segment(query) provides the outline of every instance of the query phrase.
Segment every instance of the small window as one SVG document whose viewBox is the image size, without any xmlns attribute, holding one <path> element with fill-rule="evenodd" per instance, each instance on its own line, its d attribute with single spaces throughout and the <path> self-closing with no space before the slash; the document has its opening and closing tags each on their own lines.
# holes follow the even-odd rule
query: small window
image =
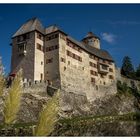
<svg viewBox="0 0 140 140">
<path fill-rule="evenodd" d="M 26 50 L 26 46 L 25 43 L 21 43 L 23 44 L 18 44 L 18 52 L 20 52 Z"/>
<path fill-rule="evenodd" d="M 58 34 L 55 34 L 55 38 L 58 38 Z"/>
<path fill-rule="evenodd" d="M 37 33 L 37 38 L 40 38 L 38 39 L 43 40 L 43 36 L 39 33 Z"/>
<path fill-rule="evenodd" d="M 102 65 L 102 69 L 107 70 L 108 67 L 106 65 Z"/>
<path fill-rule="evenodd" d="M 102 74 L 99 75 L 101 76 L 99 77 L 104 78 L 104 75 Z"/>
<path fill-rule="evenodd" d="M 29 33 L 27 34 L 26 35 L 26 39 L 30 39 L 30 33 Z"/>
<path fill-rule="evenodd" d="M 109 75 L 109 79 L 114 79 L 113 75 Z"/>
<path fill-rule="evenodd" d="M 51 63 L 53 62 L 53 58 L 49 58 L 51 59 L 46 59 L 46 64 Z"/>
<path fill-rule="evenodd" d="M 43 65 L 43 61 L 41 61 L 41 65 Z"/>
<path fill-rule="evenodd" d="M 38 42 L 37 45 L 37 49 L 43 51 L 43 49 L 42 44 L 41 46 Z"/>
<path fill-rule="evenodd" d="M 91 77 L 91 82 L 94 83 L 95 83 L 95 78 Z"/>
<path fill-rule="evenodd" d="M 96 90 L 98 90 L 98 86 L 96 84 Z"/>
<path fill-rule="evenodd" d="M 64 70 L 65 72 L 66 68 L 64 65 Z"/>
<path fill-rule="evenodd" d="M 61 62 L 64 62 L 65 64 L 65 59 L 61 57 Z"/>
<path fill-rule="evenodd" d="M 111 68 L 108 69 L 110 70 L 108 71 L 113 72 L 113 69 Z"/>
</svg>

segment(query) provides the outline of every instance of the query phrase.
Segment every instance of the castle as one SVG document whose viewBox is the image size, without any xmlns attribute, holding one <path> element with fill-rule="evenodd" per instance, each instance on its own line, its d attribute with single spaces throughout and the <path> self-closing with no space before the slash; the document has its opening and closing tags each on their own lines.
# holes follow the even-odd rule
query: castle
<svg viewBox="0 0 140 140">
<path fill-rule="evenodd" d="M 83 95 L 88 93 L 88 97 L 93 97 L 96 90 L 96 95 L 101 94 L 100 90 L 105 91 L 104 89 L 111 90 L 106 88 L 112 86 L 112 89 L 115 89 L 113 84 L 114 84 L 116 78 L 115 75 L 115 64 L 113 59 L 107 51 L 100 49 L 100 38 L 91 32 L 88 33 L 80 42 L 74 39 L 55 25 L 50 26 L 45 28 L 37 18 L 34 18 L 29 20 L 20 27 L 17 31 L 12 37 L 12 50 L 11 69 L 11 73 L 16 73 L 21 67 L 23 70 L 23 77 L 25 82 L 32 81 L 47 81 L 51 83 L 55 87 L 60 88 L 66 90 L 70 92 L 79 93 Z"/>
</svg>

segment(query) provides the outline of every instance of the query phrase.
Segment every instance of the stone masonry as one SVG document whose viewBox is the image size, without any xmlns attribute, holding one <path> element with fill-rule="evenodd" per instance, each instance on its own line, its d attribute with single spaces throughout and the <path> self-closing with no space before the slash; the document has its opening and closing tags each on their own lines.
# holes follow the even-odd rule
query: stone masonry
<svg viewBox="0 0 140 140">
<path fill-rule="evenodd" d="M 23 78 L 24 82 L 36 81 L 40 81 L 47 82 L 51 85 L 64 91 L 68 91 L 70 93 L 79 94 L 87 97 L 91 101 L 98 97 L 105 96 L 108 94 L 112 94 L 116 93 L 116 80 L 115 65 L 114 61 L 111 56 L 108 52 L 100 48 L 100 38 L 91 32 L 88 33 L 82 40 L 83 41 L 78 41 L 74 39 L 59 28 L 54 25 L 45 28 L 37 18 L 33 18 L 24 23 L 12 37 L 12 53 L 11 70 L 11 74 L 17 72 L 21 67 L 23 70 Z"/>
</svg>

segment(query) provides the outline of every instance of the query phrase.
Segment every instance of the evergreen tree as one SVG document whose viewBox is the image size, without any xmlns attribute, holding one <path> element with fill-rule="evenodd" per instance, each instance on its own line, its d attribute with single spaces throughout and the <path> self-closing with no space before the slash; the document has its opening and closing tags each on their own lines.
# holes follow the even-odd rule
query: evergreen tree
<svg viewBox="0 0 140 140">
<path fill-rule="evenodd" d="M 137 79 L 139 79 L 140 81 L 140 63 L 138 67 L 137 66 L 136 75 Z"/>
<path fill-rule="evenodd" d="M 121 69 L 121 74 L 130 78 L 135 78 L 135 73 L 134 68 L 131 61 L 130 57 L 126 56 L 123 58 L 123 63 Z"/>
</svg>

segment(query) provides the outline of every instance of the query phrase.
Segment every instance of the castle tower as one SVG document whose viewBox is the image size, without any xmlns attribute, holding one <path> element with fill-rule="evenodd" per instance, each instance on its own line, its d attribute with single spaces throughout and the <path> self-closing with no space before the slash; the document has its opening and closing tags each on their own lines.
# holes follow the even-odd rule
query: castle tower
<svg viewBox="0 0 140 140">
<path fill-rule="evenodd" d="M 100 41 L 99 37 L 98 37 L 94 34 L 92 32 L 88 32 L 88 33 L 84 39 L 82 39 L 82 42 L 89 45 L 90 46 L 95 48 L 100 49 Z"/>
<path fill-rule="evenodd" d="M 12 37 L 12 50 L 11 69 L 11 73 L 16 73 L 21 67 L 23 71 L 23 77 L 28 80 L 34 80 L 32 81 L 38 80 L 36 81 L 43 80 L 44 78 L 44 48 L 43 50 L 44 42 L 44 28 L 41 23 L 37 18 L 32 18 L 22 25 Z"/>
</svg>

